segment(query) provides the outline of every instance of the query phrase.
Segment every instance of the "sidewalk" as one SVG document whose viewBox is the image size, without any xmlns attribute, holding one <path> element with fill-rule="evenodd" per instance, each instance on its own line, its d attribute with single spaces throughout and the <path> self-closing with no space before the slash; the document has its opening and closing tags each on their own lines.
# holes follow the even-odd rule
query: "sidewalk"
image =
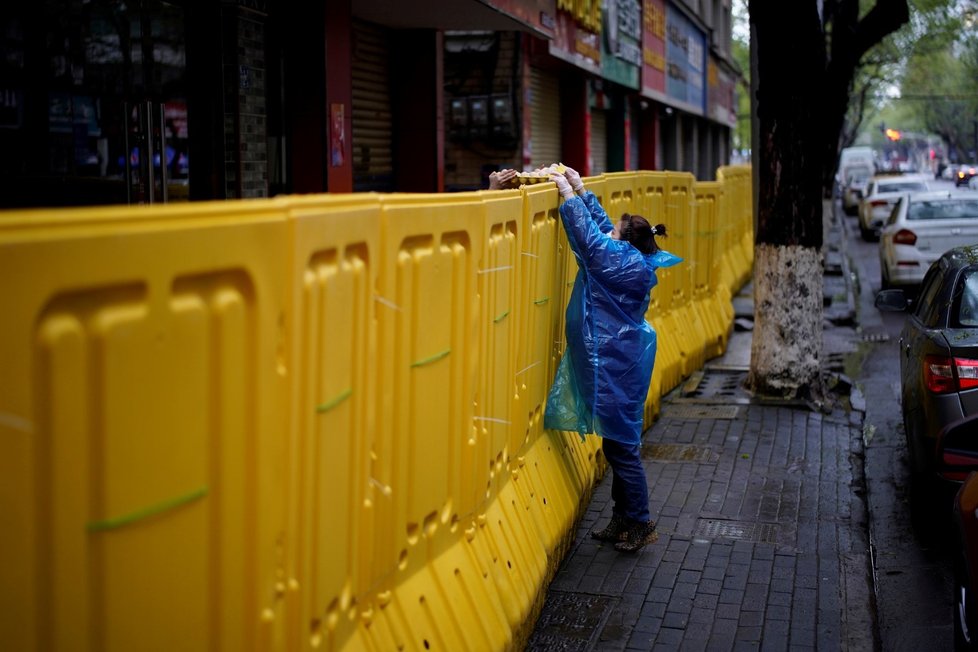
<svg viewBox="0 0 978 652">
<path fill-rule="evenodd" d="M 652 514 L 658 523 L 659 541 L 631 556 L 589 538 L 589 532 L 611 518 L 610 470 L 596 489 L 572 545 L 549 588 L 546 601 L 527 650 L 873 650 L 876 644 L 862 458 L 862 423 L 864 408 L 842 374 L 846 354 L 855 349 L 854 307 L 843 234 L 835 224 L 828 229 L 825 295 L 832 302 L 825 310 L 824 365 L 839 381 L 830 413 L 813 411 L 802 405 L 754 401 L 743 388 L 750 361 L 751 331 L 734 331 L 725 355 L 709 362 L 700 378 L 695 377 L 663 399 L 660 419 L 645 433 L 643 454 L 649 479 Z M 754 319 L 750 285 L 734 301 L 737 321 Z"/>
</svg>

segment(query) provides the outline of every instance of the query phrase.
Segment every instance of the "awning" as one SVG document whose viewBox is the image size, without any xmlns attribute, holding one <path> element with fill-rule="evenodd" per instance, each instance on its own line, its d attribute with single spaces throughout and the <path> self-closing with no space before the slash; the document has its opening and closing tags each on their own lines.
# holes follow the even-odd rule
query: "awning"
<svg viewBox="0 0 978 652">
<path fill-rule="evenodd" d="M 494 31 L 523 31 L 548 40 L 553 37 L 553 32 L 546 27 L 552 24 L 555 8 L 554 0 L 413 0 L 409 2 L 392 2 L 388 0 L 353 0 L 352 5 L 352 15 L 360 19 L 397 29 L 426 29 Z"/>
</svg>

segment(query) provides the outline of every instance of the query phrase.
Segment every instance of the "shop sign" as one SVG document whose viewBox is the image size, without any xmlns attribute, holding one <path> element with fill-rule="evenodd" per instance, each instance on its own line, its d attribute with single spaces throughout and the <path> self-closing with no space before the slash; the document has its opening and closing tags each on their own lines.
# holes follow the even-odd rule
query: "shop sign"
<svg viewBox="0 0 978 652">
<path fill-rule="evenodd" d="M 666 95 L 680 107 L 702 115 L 705 111 L 706 41 L 704 33 L 695 27 L 691 21 L 678 9 L 668 4 L 666 26 Z"/>
<path fill-rule="evenodd" d="M 633 89 L 639 89 L 639 76 L 642 59 L 641 43 L 642 35 L 641 6 L 638 0 L 605 0 L 603 13 L 602 58 L 602 74 L 606 78 Z"/>
<path fill-rule="evenodd" d="M 549 38 L 553 38 L 555 33 L 556 0 L 483 0 L 486 4 L 530 27 Z"/>
<path fill-rule="evenodd" d="M 557 0 L 557 10 L 554 39 L 547 44 L 551 55 L 569 62 L 596 75 L 601 75 L 601 0 Z"/>
<path fill-rule="evenodd" d="M 735 127 L 737 122 L 735 93 L 736 85 L 735 79 L 723 70 L 714 57 L 710 55 L 707 74 L 707 91 L 708 117 L 730 127 Z"/>
<path fill-rule="evenodd" d="M 644 0 L 642 14 L 642 90 L 644 95 L 661 100 L 665 100 L 666 84 L 666 19 L 665 0 Z"/>
</svg>

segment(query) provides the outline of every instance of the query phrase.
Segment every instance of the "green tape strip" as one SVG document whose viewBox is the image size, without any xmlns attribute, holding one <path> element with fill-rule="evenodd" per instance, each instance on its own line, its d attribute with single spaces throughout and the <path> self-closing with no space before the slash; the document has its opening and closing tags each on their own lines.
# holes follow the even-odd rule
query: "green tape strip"
<svg viewBox="0 0 978 652">
<path fill-rule="evenodd" d="M 352 388 L 348 388 L 331 400 L 317 406 L 316 411 L 319 413 L 324 413 L 329 411 L 336 407 L 352 395 Z"/>
<path fill-rule="evenodd" d="M 142 509 L 127 515 L 89 523 L 86 528 L 90 532 L 97 532 L 117 529 L 183 506 L 206 496 L 209 489 L 205 486 L 185 495 L 177 497 L 162 503 Z"/>
<path fill-rule="evenodd" d="M 451 349 L 447 349 L 443 351 L 421 360 L 416 361 L 411 364 L 411 367 L 418 367 L 426 365 L 437 361 L 442 359 L 446 357 L 451 353 Z"/>
<path fill-rule="evenodd" d="M 536 305 L 541 305 L 546 303 L 549 301 L 549 297 L 543 297 L 545 298 L 538 299 L 534 301 L 535 306 Z"/>
<path fill-rule="evenodd" d="M 504 319 L 510 314 L 510 310 L 506 310 L 506 311 L 502 313 L 494 319 L 494 323 L 498 323 L 502 321 Z"/>
</svg>

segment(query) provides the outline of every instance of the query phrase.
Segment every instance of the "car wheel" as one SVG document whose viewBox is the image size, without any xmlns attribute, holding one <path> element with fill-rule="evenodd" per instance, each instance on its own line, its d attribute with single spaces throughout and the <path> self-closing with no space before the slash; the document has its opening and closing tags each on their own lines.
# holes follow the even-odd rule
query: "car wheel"
<svg viewBox="0 0 978 652">
<path fill-rule="evenodd" d="M 954 579 L 953 625 L 954 635 L 954 651 L 959 652 L 973 652 L 978 650 L 978 627 L 970 613 L 974 611 L 973 601 L 975 597 L 970 589 L 964 561 L 960 560 L 955 566 Z"/>
<path fill-rule="evenodd" d="M 865 227 L 860 222 L 860 231 L 861 237 L 864 241 L 869 242 L 873 242 L 873 232 Z"/>
</svg>

